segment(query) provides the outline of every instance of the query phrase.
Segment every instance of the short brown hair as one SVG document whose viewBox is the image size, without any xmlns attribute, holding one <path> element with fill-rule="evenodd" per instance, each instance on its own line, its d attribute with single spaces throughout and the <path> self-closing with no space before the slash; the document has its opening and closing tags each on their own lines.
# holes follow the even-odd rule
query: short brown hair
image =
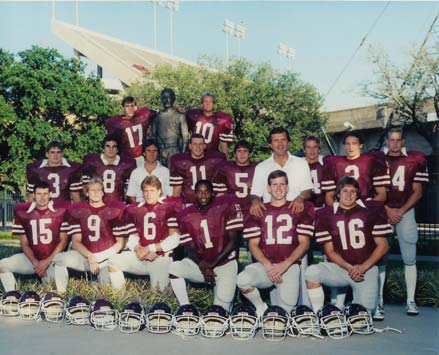
<svg viewBox="0 0 439 355">
<path fill-rule="evenodd" d="M 151 175 L 149 176 L 148 176 L 142 181 L 141 186 L 142 191 L 143 191 L 145 186 L 150 186 L 154 187 L 158 190 L 162 191 L 162 185 L 160 181 L 156 176 L 152 175 Z"/>
<path fill-rule="evenodd" d="M 267 179 L 268 185 L 270 185 L 272 180 L 277 178 L 284 177 L 285 177 L 286 183 L 288 186 L 288 177 L 286 173 L 284 171 L 280 170 L 276 170 L 272 172 L 271 172 L 268 177 Z"/>
</svg>

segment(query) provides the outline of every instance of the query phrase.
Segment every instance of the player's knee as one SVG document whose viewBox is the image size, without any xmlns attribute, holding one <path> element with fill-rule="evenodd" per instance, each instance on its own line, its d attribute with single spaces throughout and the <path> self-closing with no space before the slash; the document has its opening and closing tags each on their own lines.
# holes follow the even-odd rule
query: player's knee
<svg viewBox="0 0 439 355">
<path fill-rule="evenodd" d="M 118 268 L 114 265 L 112 265 L 109 261 L 108 268 L 108 272 L 112 273 L 120 271 L 119 268 Z"/>
<path fill-rule="evenodd" d="M 307 269 L 305 273 L 305 278 L 308 289 L 309 288 L 316 288 L 312 286 L 313 285 L 319 285 L 320 283 L 320 274 L 321 272 L 318 266 L 319 265 L 310 265 Z M 309 286 L 307 285 L 311 285 L 311 286 L 312 287 Z"/>
<path fill-rule="evenodd" d="M 244 272 L 239 273 L 237 276 L 237 285 L 240 290 L 244 293 L 246 293 L 251 292 L 254 288 L 251 281 L 249 276 L 248 273 L 244 271 Z M 250 290 L 246 292 L 245 290 Z"/>
<path fill-rule="evenodd" d="M 179 271 L 178 262 L 171 262 L 168 267 L 169 278 L 172 279 L 176 279 L 180 277 L 179 275 Z"/>
<path fill-rule="evenodd" d="M 1 259 L 0 262 L 0 273 L 2 273 L 9 272 L 9 271 L 6 266 L 5 264 L 6 264 L 4 260 L 6 259 Z"/>
</svg>

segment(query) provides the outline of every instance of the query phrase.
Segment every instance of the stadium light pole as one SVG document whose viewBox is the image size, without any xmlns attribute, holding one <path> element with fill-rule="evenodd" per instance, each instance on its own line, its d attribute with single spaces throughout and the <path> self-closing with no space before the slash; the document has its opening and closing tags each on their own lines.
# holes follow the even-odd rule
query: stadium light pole
<svg viewBox="0 0 439 355">
<path fill-rule="evenodd" d="M 296 50 L 293 48 L 288 48 L 287 53 L 286 55 L 289 63 L 289 71 L 293 70 L 292 69 L 292 63 L 295 58 L 296 54 Z"/>
<path fill-rule="evenodd" d="M 170 40 L 170 52 L 172 56 L 174 54 L 173 37 L 173 15 L 174 11 L 178 11 L 179 5 L 179 0 L 168 0 L 166 4 L 166 7 L 169 9 L 170 13 L 170 32 L 169 36 Z"/>
<path fill-rule="evenodd" d="M 281 72 L 282 68 L 282 57 L 286 56 L 288 50 L 288 46 L 287 45 L 283 43 L 279 43 L 277 52 L 279 56 L 279 69 Z"/>
<path fill-rule="evenodd" d="M 228 67 L 229 63 L 229 37 L 234 33 L 234 29 L 235 27 L 234 23 L 229 20 L 226 19 L 224 22 L 223 28 L 223 32 L 225 32 L 226 36 L 226 67 Z"/>
<path fill-rule="evenodd" d="M 237 39 L 237 48 L 238 50 L 237 55 L 238 61 L 240 58 L 240 43 L 241 39 L 245 39 L 246 31 L 246 29 L 241 22 L 240 24 L 236 25 L 235 32 L 234 30 L 234 35 Z"/>
<path fill-rule="evenodd" d="M 153 27 L 154 25 L 153 32 L 153 41 L 154 49 L 157 49 L 157 0 L 153 0 Z"/>
<path fill-rule="evenodd" d="M 76 26 L 79 26 L 79 0 L 75 0 L 75 20 Z"/>
</svg>

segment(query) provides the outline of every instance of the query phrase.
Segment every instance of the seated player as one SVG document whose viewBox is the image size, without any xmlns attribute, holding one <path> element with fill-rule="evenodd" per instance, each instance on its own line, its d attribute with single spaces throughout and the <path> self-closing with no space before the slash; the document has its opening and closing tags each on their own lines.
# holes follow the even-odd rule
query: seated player
<svg viewBox="0 0 439 355">
<path fill-rule="evenodd" d="M 271 195 L 271 202 L 265 204 L 262 217 L 246 216 L 243 235 L 249 242 L 249 248 L 254 258 L 257 262 L 247 265 L 237 278 L 237 284 L 243 295 L 251 301 L 256 308 L 258 316 L 262 316 L 267 307 L 260 296 L 258 288 L 267 288 L 274 285 L 277 289 L 277 305 L 289 312 L 297 304 L 300 287 L 300 261 L 308 249 L 314 229 L 314 208 L 310 202 L 305 202 L 305 207 L 303 211 L 293 215 L 286 199 L 288 188 L 288 179 L 286 173 L 280 170 L 276 170 L 268 175 L 268 189 Z"/>
<path fill-rule="evenodd" d="M 137 275 L 149 275 L 152 287 L 158 287 L 162 292 L 169 283 L 168 267 L 172 260 L 172 252 L 179 244 L 179 236 L 177 226 L 176 214 L 181 210 L 182 201 L 178 198 L 161 199 L 162 190 L 160 180 L 154 176 L 149 176 L 144 179 L 142 186 L 145 202 L 133 204 L 125 209 L 124 218 L 126 233 L 129 237 L 127 245 L 130 251 L 125 251 L 110 258 L 108 265 L 109 274 L 112 286 L 116 289 L 122 289 L 125 283 L 124 272 L 128 272 Z"/>
<path fill-rule="evenodd" d="M 69 202 L 59 202 L 55 204 L 50 199 L 50 185 L 46 182 L 38 182 L 34 184 L 33 195 L 34 202 L 29 202 L 16 205 L 14 212 L 15 219 L 12 229 L 12 234 L 19 237 L 22 253 L 16 254 L 10 257 L 0 260 L 0 279 L 3 285 L 5 292 L 15 290 L 16 281 L 13 273 L 24 274 L 35 274 L 42 278 L 45 283 L 53 278 L 53 268 L 52 261 L 56 255 L 62 251 L 67 245 L 67 223 L 64 219 Z"/>
<path fill-rule="evenodd" d="M 54 259 L 55 269 L 55 281 L 58 292 L 65 293 L 67 286 L 69 277 L 67 267 L 82 272 L 90 271 L 93 275 L 97 275 L 98 279 L 101 284 L 109 284 L 109 280 L 107 266 L 108 259 L 119 252 L 123 247 L 125 234 L 123 230 L 122 217 L 124 209 L 124 205 L 120 202 L 113 201 L 113 202 L 104 203 L 104 188 L 102 180 L 98 179 L 91 179 L 87 185 L 87 192 L 88 202 L 81 202 L 71 205 L 67 212 L 67 218 L 69 225 L 68 235 L 73 239 L 71 245 L 73 250 L 58 254 Z"/>
<path fill-rule="evenodd" d="M 389 223 L 382 202 L 374 201 L 368 201 L 364 202 L 360 199 L 361 195 L 359 184 L 353 177 L 343 177 L 337 184 L 335 194 L 336 201 L 333 206 L 328 206 L 316 212 L 315 232 L 317 243 L 323 244 L 328 261 L 309 266 L 305 274 L 310 300 L 315 313 L 324 305 L 324 296 L 322 285 L 333 287 L 344 287 L 351 286 L 353 291 L 353 302 L 361 304 L 371 312 L 375 309 L 378 295 L 378 269 L 376 265 L 389 249 L 386 237 L 393 233 Z"/>
<path fill-rule="evenodd" d="M 214 285 L 214 304 L 221 306 L 228 311 L 232 302 L 236 288 L 236 277 L 238 268 L 235 249 L 238 231 L 243 229 L 243 218 L 239 203 L 233 195 L 226 195 L 214 198 L 212 182 L 205 180 L 200 180 L 195 185 L 195 193 L 196 203 L 180 212 L 177 216 L 178 223 L 181 236 L 180 243 L 189 247 L 188 257 L 170 264 L 169 270 L 171 285 L 180 305 L 190 304 L 186 288 L 186 280 L 193 282 Z"/>
</svg>

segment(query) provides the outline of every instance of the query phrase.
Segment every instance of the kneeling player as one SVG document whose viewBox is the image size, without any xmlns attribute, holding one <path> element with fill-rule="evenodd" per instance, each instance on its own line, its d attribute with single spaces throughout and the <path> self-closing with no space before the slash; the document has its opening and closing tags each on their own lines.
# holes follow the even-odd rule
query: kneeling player
<svg viewBox="0 0 439 355">
<path fill-rule="evenodd" d="M 301 258 L 307 251 L 313 234 L 314 210 L 311 203 L 306 202 L 304 211 L 293 215 L 286 199 L 288 188 L 288 179 L 285 172 L 277 170 L 268 175 L 268 190 L 271 195 L 271 202 L 266 204 L 261 218 L 250 216 L 246 219 L 243 237 L 249 241 L 249 249 L 257 262 L 247 266 L 237 277 L 237 284 L 244 296 L 248 298 L 256 308 L 258 316 L 262 316 L 267 307 L 260 296 L 258 288 L 267 288 L 275 285 L 278 291 L 277 304 L 289 312 L 297 304 L 300 286 L 300 270 L 299 263 Z"/>
<path fill-rule="evenodd" d="M 180 305 L 189 304 L 185 279 L 194 282 L 215 285 L 214 291 L 215 295 L 214 304 L 229 310 L 232 301 L 235 293 L 237 269 L 236 252 L 237 231 L 242 230 L 243 226 L 243 218 L 239 203 L 233 195 L 225 195 L 215 198 L 213 194 L 213 187 L 211 182 L 207 180 L 199 180 L 195 185 L 195 197 L 196 203 L 180 212 L 177 217 L 181 235 L 180 244 L 189 246 L 189 256 L 180 261 L 176 261 L 170 264 L 169 270 L 171 285 Z"/>
<path fill-rule="evenodd" d="M 162 187 L 159 179 L 154 176 L 147 176 L 141 184 L 145 202 L 132 204 L 125 210 L 124 219 L 126 226 L 126 232 L 129 236 L 127 245 L 130 251 L 125 251 L 120 254 L 115 255 L 109 260 L 108 267 L 111 283 L 115 289 L 122 289 L 125 283 L 123 272 L 127 272 L 138 275 L 149 275 L 152 287 L 157 287 L 163 290 L 169 283 L 168 267 L 172 260 L 171 255 L 173 249 L 179 245 L 179 235 L 177 231 L 177 223 L 176 214 L 181 208 L 182 200 L 178 198 L 161 199 Z"/>
<path fill-rule="evenodd" d="M 124 204 L 115 201 L 106 203 L 103 202 L 104 192 L 102 180 L 98 179 L 91 179 L 87 186 L 87 190 L 88 202 L 79 202 L 71 205 L 67 212 L 67 218 L 69 225 L 69 229 L 68 233 L 72 238 L 72 250 L 57 255 L 54 260 L 55 268 L 55 281 L 58 292 L 65 292 L 68 284 L 68 268 L 83 272 L 89 271 L 93 274 L 98 276 L 98 279 L 101 284 L 108 284 L 109 280 L 107 266 L 107 262 L 110 257 L 116 254 L 122 249 L 124 242 L 123 238 L 124 234 L 122 223 L 122 216 L 124 209 Z"/>
<path fill-rule="evenodd" d="M 316 239 L 319 244 L 324 244 L 325 253 L 329 261 L 309 266 L 305 275 L 310 300 L 315 313 L 324 305 L 324 296 L 322 284 L 332 287 L 342 287 L 351 286 L 353 291 L 353 302 L 361 304 L 371 312 L 376 308 L 378 287 L 378 270 L 376 263 L 385 255 L 389 248 L 386 237 L 393 232 L 388 222 L 383 203 L 376 201 L 368 201 L 364 202 L 359 199 L 361 195 L 358 182 L 352 177 L 343 177 L 338 183 L 334 195 L 338 201 L 332 206 L 328 206 L 316 212 Z"/>
</svg>

